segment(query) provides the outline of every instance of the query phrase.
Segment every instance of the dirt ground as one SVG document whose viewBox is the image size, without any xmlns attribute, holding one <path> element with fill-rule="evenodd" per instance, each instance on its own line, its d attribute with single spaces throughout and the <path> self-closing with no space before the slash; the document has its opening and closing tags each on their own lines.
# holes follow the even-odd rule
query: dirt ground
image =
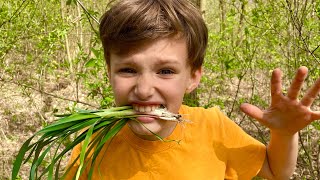
<svg viewBox="0 0 320 180">
<path fill-rule="evenodd" d="M 11 165 L 14 159 L 14 157 L 18 151 L 21 144 L 20 142 L 24 141 L 36 131 L 33 127 L 37 127 L 40 122 L 34 119 L 39 119 L 34 117 L 38 115 L 38 110 L 32 107 L 41 107 L 41 100 L 36 100 L 37 98 L 33 95 L 34 100 L 25 98 L 18 86 L 8 83 L 0 82 L 0 88 L 1 86 L 0 95 L 0 132 L 1 130 L 0 137 L 0 179 L 9 179 L 11 176 Z M 26 179 L 27 169 L 23 168 L 22 179 Z"/>
<path fill-rule="evenodd" d="M 50 92 L 53 96 L 46 95 L 35 90 L 28 89 L 16 84 L 9 82 L 0 81 L 0 157 L 0 180 L 7 180 L 11 179 L 11 174 L 12 164 L 17 153 L 22 144 L 37 131 L 41 129 L 43 125 L 52 122 L 55 118 L 52 110 L 63 112 L 65 107 L 70 107 L 73 103 L 67 100 L 60 99 L 59 97 L 64 97 L 70 99 L 75 99 L 75 86 L 66 81 L 62 82 L 47 81 L 45 87 L 45 92 Z M 22 166 L 20 175 L 23 180 L 28 179 L 29 169 L 28 165 Z M 85 94 L 79 93 L 79 100 L 87 101 Z"/>
</svg>

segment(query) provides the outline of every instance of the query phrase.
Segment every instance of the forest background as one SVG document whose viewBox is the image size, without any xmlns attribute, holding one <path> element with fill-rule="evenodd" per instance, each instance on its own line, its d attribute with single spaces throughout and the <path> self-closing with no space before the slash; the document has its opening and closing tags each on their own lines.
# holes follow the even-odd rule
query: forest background
<svg viewBox="0 0 320 180">
<path fill-rule="evenodd" d="M 113 106 L 113 98 L 106 74 L 102 48 L 98 36 L 98 27 L 99 17 L 107 9 L 108 0 L 0 0 L 0 179 L 9 179 L 15 155 L 24 141 L 38 130 L 54 121 L 54 114 L 73 110 L 75 107 L 93 109 Z M 309 67 L 309 75 L 303 91 L 315 81 L 320 75 L 320 0 L 193 0 L 201 10 L 209 28 L 209 45 L 205 60 L 205 74 L 198 89 L 184 99 L 186 104 L 206 107 L 219 106 L 229 117 L 250 134 L 266 144 L 269 138 L 267 129 L 261 126 L 254 120 L 249 118 L 239 111 L 239 105 L 245 101 L 265 109 L 269 103 L 269 84 L 271 71 L 275 68 L 281 68 L 284 72 L 284 87 L 288 86 L 297 68 L 302 65 Z M 300 132 L 300 147 L 298 163 L 293 179 L 320 179 L 320 121 L 316 121 Z M 21 179 L 27 179 L 30 166 L 27 162 L 20 175 Z M 319 97 L 312 108 L 316 111 L 320 109 Z"/>
</svg>

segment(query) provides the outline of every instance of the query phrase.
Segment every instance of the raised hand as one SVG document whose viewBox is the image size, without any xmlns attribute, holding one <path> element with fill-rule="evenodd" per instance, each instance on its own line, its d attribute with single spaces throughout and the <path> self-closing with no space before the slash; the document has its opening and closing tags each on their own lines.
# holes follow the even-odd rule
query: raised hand
<svg viewBox="0 0 320 180">
<path fill-rule="evenodd" d="M 304 96 L 299 100 L 298 98 L 301 88 L 308 73 L 308 69 L 305 67 L 300 67 L 297 71 L 295 76 L 290 87 L 289 87 L 287 95 L 282 94 L 282 73 L 280 69 L 275 69 L 272 74 L 271 83 L 271 104 L 269 108 L 262 110 L 255 106 L 247 103 L 241 105 L 241 110 L 245 113 L 251 117 L 256 119 L 262 124 L 268 127 L 272 131 L 279 134 L 288 135 L 292 135 L 305 127 L 313 121 L 320 119 L 320 111 L 312 111 L 310 108 L 312 104 L 317 97 L 320 91 L 320 78 L 315 82 L 313 86 L 309 88 Z"/>
</svg>

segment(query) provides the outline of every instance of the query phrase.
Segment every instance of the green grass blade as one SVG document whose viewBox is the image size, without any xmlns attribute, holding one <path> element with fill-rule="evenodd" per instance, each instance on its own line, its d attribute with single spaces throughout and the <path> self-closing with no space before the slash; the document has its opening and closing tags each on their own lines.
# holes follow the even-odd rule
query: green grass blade
<svg viewBox="0 0 320 180">
<path fill-rule="evenodd" d="M 48 180 L 52 180 L 53 179 L 54 163 L 50 163 L 52 164 L 49 164 Z M 62 140 L 59 142 L 54 154 L 53 158 L 51 159 L 55 159 L 56 156 L 62 143 L 65 139 L 67 136 L 62 137 L 64 138 L 61 137 Z M 59 169 L 59 165 L 57 165 L 57 169 Z M 38 178 L 41 179 L 42 175 L 41 173 L 41 176 Z M 61 159 L 63 158 L 60 158 L 59 162 L 61 162 Z M 57 171 L 56 172 L 57 174 Z"/>
<path fill-rule="evenodd" d="M 101 138 L 99 137 L 104 136 L 104 129 L 100 130 L 102 131 L 97 131 L 96 133 L 96 137 L 91 140 L 89 146 L 89 147 L 86 153 L 86 157 L 91 158 L 89 157 L 88 157 L 90 152 L 91 152 Z M 68 174 L 72 167 L 77 162 L 80 157 L 80 153 L 70 164 L 67 168 L 62 177 L 63 180 L 67 174 Z M 85 169 L 86 165 L 87 164 L 84 164 L 84 168 L 82 169 Z"/>
<path fill-rule="evenodd" d="M 102 148 L 105 142 L 107 141 L 121 130 L 121 128 L 125 125 L 127 121 L 126 119 L 121 119 L 123 120 L 118 121 L 108 132 L 97 147 L 97 149 L 98 149 Z"/>
<path fill-rule="evenodd" d="M 39 155 L 40 155 L 43 148 L 47 145 L 55 141 L 56 141 L 56 139 L 50 138 L 50 139 L 39 141 L 36 143 L 34 149 L 35 147 L 34 152 L 34 158 L 32 159 L 38 159 Z M 28 160 L 29 157 L 30 159 L 32 155 L 30 152 L 30 154 L 26 160 Z"/>
<path fill-rule="evenodd" d="M 56 177 L 58 177 L 58 174 L 61 161 L 63 159 L 63 155 L 65 155 L 60 153 L 58 154 L 56 153 L 59 149 L 59 148 L 63 142 L 69 135 L 67 134 L 65 134 L 61 139 L 57 146 L 56 151 L 53 157 L 51 161 L 48 166 L 44 169 L 39 177 L 39 179 L 43 179 L 42 178 L 48 171 L 48 178 L 50 179 L 52 175 L 50 175 L 50 171 L 52 171 L 54 170 L 49 168 L 54 168 L 55 164 L 56 166 L 55 178 L 53 179 L 60 179 Z M 56 162 L 58 162 L 57 166 L 56 163 Z"/>
<path fill-rule="evenodd" d="M 91 138 L 94 128 L 94 125 L 96 124 L 93 124 L 86 134 L 86 137 L 83 143 L 83 144 L 80 155 L 80 165 L 78 170 L 76 174 L 76 180 L 78 180 L 79 179 L 81 170 L 82 170 L 85 159 L 85 156 L 89 142 Z"/>
<path fill-rule="evenodd" d="M 78 122 L 74 122 L 74 121 L 78 121 L 88 119 L 99 117 L 98 115 L 92 114 L 75 114 L 67 117 L 65 117 L 54 123 L 48 126 L 37 132 L 37 134 L 40 134 L 52 131 L 60 130 L 70 126 L 71 125 Z"/>
<path fill-rule="evenodd" d="M 94 164 L 96 159 L 104 144 L 116 135 L 126 123 L 128 119 L 127 117 L 136 117 L 135 113 L 131 106 L 124 106 L 122 107 L 117 107 L 108 109 L 96 110 L 77 110 L 77 113 L 60 115 L 61 118 L 37 132 L 22 145 L 16 158 L 12 171 L 12 179 L 16 179 L 22 164 L 32 160 L 31 169 L 29 175 L 29 179 L 33 180 L 36 179 L 43 179 L 47 174 L 47 180 L 57 179 L 59 175 L 59 166 L 64 155 L 80 143 L 82 142 L 82 148 L 77 161 L 80 161 L 80 165 L 75 178 L 78 179 L 87 166 Z M 82 132 L 71 143 L 67 145 L 60 152 L 61 146 L 65 139 L 80 132 Z M 50 162 L 47 164 L 43 164 L 49 152 L 54 152 Z M 45 165 L 38 178 L 39 167 Z M 34 143 L 31 143 L 36 136 L 39 137 Z M 92 174 L 92 169 L 90 169 L 90 178 Z"/>
<path fill-rule="evenodd" d="M 107 126 L 110 126 L 111 123 L 116 123 L 114 122 L 118 121 L 118 119 L 110 118 L 109 118 L 108 122 L 107 120 L 106 122 L 104 117 L 101 122 L 94 127 L 98 129 L 103 128 Z"/>
<path fill-rule="evenodd" d="M 98 145 L 93 154 L 94 154 L 93 157 L 91 167 L 94 167 L 95 161 L 98 155 L 103 147 L 103 146 L 106 142 L 107 141 L 117 134 L 125 125 L 127 123 L 127 119 L 121 119 L 111 128 L 109 130 Z M 91 180 L 93 173 L 93 169 L 95 168 L 90 168 L 89 174 L 88 175 L 88 179 Z"/>
<path fill-rule="evenodd" d="M 35 160 L 32 165 L 30 172 L 30 179 L 32 180 L 36 180 L 34 179 L 38 176 L 36 176 L 38 167 L 42 164 L 41 163 L 45 157 L 46 155 L 50 150 L 53 144 L 50 144 L 43 153 L 41 153 L 40 157 Z"/>
<path fill-rule="evenodd" d="M 13 164 L 13 166 L 11 178 L 13 180 L 15 180 L 17 177 L 23 161 L 24 160 L 24 156 L 29 149 L 30 148 L 28 148 L 31 141 L 35 136 L 33 136 L 29 138 L 22 146 L 19 151 Z"/>
<path fill-rule="evenodd" d="M 59 169 L 60 171 L 60 166 L 62 159 L 63 158 L 60 158 L 56 167 L 55 176 L 54 180 L 55 178 L 55 180 L 59 179 L 59 171 L 60 173 Z"/>
<path fill-rule="evenodd" d="M 33 161 L 31 171 L 34 174 L 30 174 L 30 177 L 36 177 L 38 167 L 40 166 L 47 153 L 48 153 L 52 146 L 58 142 L 61 138 L 62 137 L 57 137 L 59 138 L 50 138 L 46 140 L 38 141 L 36 145 L 35 146 Z M 43 149 L 43 148 L 47 146 L 48 144 L 48 146 L 44 152 Z M 30 153 L 29 157 L 31 157 L 32 154 Z M 55 150 L 58 151 L 58 148 Z M 58 143 L 59 144 L 62 142 Z M 49 167 L 50 169 L 50 166 Z"/>
<path fill-rule="evenodd" d="M 53 164 L 54 164 L 58 161 L 69 151 L 84 140 L 86 136 L 87 130 L 86 130 L 83 132 L 78 136 L 76 138 L 72 143 L 65 147 L 63 151 L 58 154 L 51 162 Z M 43 170 L 43 173 L 47 173 L 49 170 L 49 168 L 48 167 Z"/>
<path fill-rule="evenodd" d="M 63 131 L 66 132 L 77 132 L 81 130 L 85 129 L 96 122 L 97 121 L 101 119 L 99 116 L 98 118 L 90 119 L 89 119 L 85 121 L 80 123 L 80 122 L 70 127 Z"/>
<path fill-rule="evenodd" d="M 118 111 L 104 111 L 93 113 L 93 114 L 106 118 L 106 119 L 111 117 L 118 118 L 118 119 L 125 118 L 127 116 L 134 115 L 135 113 L 136 112 L 132 109 L 124 109 L 126 110 Z"/>
<path fill-rule="evenodd" d="M 164 139 L 160 136 L 152 131 L 148 128 L 142 123 L 139 121 L 135 119 L 131 119 L 137 121 L 139 123 L 151 133 L 157 138 L 161 141 L 164 142 L 177 142 L 179 145 L 180 141 L 181 140 L 168 140 Z"/>
<path fill-rule="evenodd" d="M 38 145 L 39 141 L 38 142 L 31 144 L 33 145 L 28 146 L 27 150 L 28 152 L 31 148 L 31 151 L 30 151 L 28 156 L 25 158 L 23 159 L 25 159 L 23 163 L 24 164 L 30 159 L 31 159 L 32 156 L 36 150 Z M 26 154 L 27 153 L 23 154 L 26 155 Z"/>
<path fill-rule="evenodd" d="M 116 122 L 117 121 L 113 121 L 112 124 L 108 124 L 108 126 L 103 126 L 101 130 L 99 128 L 98 130 L 95 135 L 95 136 L 90 142 L 89 147 L 86 152 L 85 159 L 88 159 L 83 165 L 83 167 L 80 171 L 80 174 L 84 173 L 83 172 L 87 167 L 90 163 L 89 159 L 91 159 L 94 154 L 90 152 L 97 152 L 97 150 L 95 149 L 97 146 L 113 126 Z M 69 172 L 71 168 L 76 162 L 80 157 L 80 153 L 78 156 L 72 163 L 68 168 L 63 176 L 64 177 Z M 100 125 L 101 121 L 99 124 Z M 91 164 L 92 166 L 92 161 Z M 79 170 L 79 167 L 78 168 Z"/>
<path fill-rule="evenodd" d="M 37 134 L 43 134 L 53 132 L 59 131 L 73 126 L 74 125 L 78 123 L 76 122 L 67 122 L 69 123 L 55 124 L 51 125 L 53 126 L 48 126 L 38 132 Z"/>
</svg>

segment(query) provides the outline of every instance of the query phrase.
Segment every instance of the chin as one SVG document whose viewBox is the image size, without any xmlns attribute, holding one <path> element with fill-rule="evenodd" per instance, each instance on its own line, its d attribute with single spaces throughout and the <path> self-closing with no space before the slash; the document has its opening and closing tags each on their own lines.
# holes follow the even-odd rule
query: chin
<svg viewBox="0 0 320 180">
<path fill-rule="evenodd" d="M 134 133 L 139 136 L 154 136 L 153 132 L 154 133 L 158 135 L 161 130 L 161 126 L 156 123 L 148 123 L 142 124 L 138 122 L 134 121 L 129 121 L 128 123 L 130 128 L 133 132 Z"/>
</svg>

